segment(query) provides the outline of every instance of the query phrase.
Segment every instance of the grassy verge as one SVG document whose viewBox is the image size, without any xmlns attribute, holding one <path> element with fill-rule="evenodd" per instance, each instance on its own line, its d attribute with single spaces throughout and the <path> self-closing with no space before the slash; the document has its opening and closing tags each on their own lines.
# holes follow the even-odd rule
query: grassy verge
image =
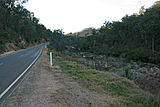
<svg viewBox="0 0 160 107">
<path fill-rule="evenodd" d="M 100 72 L 96 70 L 87 68 L 86 66 L 79 64 L 76 62 L 68 61 L 58 56 L 54 56 L 56 60 L 56 64 L 57 64 L 61 67 L 62 71 L 63 71 L 72 77 L 77 81 L 83 86 L 93 91 L 95 91 L 99 93 L 107 94 L 111 96 L 113 96 L 118 99 L 118 103 L 112 104 L 112 106 L 119 106 L 136 107 L 159 107 L 160 105 L 160 101 L 156 99 L 155 99 L 149 94 L 143 91 L 139 88 L 131 81 L 127 79 L 120 77 L 112 73 L 106 72 Z"/>
</svg>

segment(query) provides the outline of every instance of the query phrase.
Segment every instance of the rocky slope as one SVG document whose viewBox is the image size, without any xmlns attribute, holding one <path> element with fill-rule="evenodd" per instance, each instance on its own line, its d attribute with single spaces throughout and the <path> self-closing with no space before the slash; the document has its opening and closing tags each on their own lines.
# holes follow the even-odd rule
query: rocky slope
<svg viewBox="0 0 160 107">
<path fill-rule="evenodd" d="M 138 62 L 130 61 L 129 62 L 123 58 L 119 58 L 111 57 L 106 58 L 105 56 L 97 56 L 93 54 L 84 52 L 82 52 L 78 54 L 76 53 L 71 53 L 67 55 L 65 54 L 66 55 L 59 54 L 66 59 L 74 61 L 78 61 L 78 62 L 95 69 L 100 70 L 104 72 L 112 72 L 122 77 L 132 80 L 142 89 L 151 93 L 156 97 L 160 98 L 160 67 L 154 64 Z"/>
</svg>

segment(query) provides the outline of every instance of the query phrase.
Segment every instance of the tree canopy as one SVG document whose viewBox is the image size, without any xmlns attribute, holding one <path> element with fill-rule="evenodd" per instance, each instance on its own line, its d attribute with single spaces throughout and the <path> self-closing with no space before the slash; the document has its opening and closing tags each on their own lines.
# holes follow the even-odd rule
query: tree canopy
<svg viewBox="0 0 160 107">
<path fill-rule="evenodd" d="M 142 6 L 139 13 L 138 14 L 128 15 L 124 16 L 120 21 L 116 21 L 112 22 L 106 21 L 99 29 L 95 30 L 93 30 L 92 36 L 83 37 L 81 38 L 77 38 L 76 36 L 72 36 L 72 45 L 81 51 L 94 52 L 92 53 L 98 54 L 102 54 L 108 56 L 127 57 L 128 59 L 144 61 L 145 62 L 158 63 L 156 64 L 160 63 L 160 13 L 160 1 L 156 1 L 151 7 L 146 9 Z M 62 41 L 62 45 L 66 46 L 68 45 L 63 42 Z M 79 41 L 76 44 L 75 41 Z"/>
<path fill-rule="evenodd" d="M 22 4 L 27 2 L 27 0 L 1 0 L 0 3 L 0 47 L 1 51 L 5 49 L 5 44 L 8 43 L 13 42 L 11 43 L 17 44 L 17 42 L 19 42 L 23 40 L 27 42 L 28 44 L 31 43 L 44 41 L 49 40 L 49 38 L 53 35 L 51 30 L 47 29 L 44 25 L 40 24 L 39 23 L 39 19 L 34 16 L 34 13 L 29 11 L 25 8 L 24 8 Z"/>
</svg>

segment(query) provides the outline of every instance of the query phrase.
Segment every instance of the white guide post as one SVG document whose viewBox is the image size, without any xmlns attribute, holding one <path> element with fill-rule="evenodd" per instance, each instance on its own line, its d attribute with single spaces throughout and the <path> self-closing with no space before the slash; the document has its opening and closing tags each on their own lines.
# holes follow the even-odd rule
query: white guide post
<svg viewBox="0 0 160 107">
<path fill-rule="evenodd" d="M 52 52 L 50 52 L 50 65 L 52 66 L 53 65 L 52 60 Z"/>
</svg>

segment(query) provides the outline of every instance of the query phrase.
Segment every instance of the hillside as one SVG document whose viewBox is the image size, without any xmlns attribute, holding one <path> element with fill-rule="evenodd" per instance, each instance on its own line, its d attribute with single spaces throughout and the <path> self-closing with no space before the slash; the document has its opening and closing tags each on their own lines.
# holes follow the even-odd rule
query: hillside
<svg viewBox="0 0 160 107">
<path fill-rule="evenodd" d="M 96 29 L 93 28 L 86 28 L 78 32 L 65 34 L 68 36 L 76 36 L 80 37 L 91 36 L 93 31 Z"/>
<path fill-rule="evenodd" d="M 22 4 L 28 1 L 26 0 L 1 0 L 0 5 L 0 54 L 1 54 L 8 51 L 22 49 L 31 46 L 35 45 L 48 41 L 50 37 L 52 34 L 52 32 L 43 25 L 38 23 L 39 21 L 39 19 L 34 16 L 34 13 L 29 11 L 25 8 L 24 8 Z"/>
<path fill-rule="evenodd" d="M 76 36 L 83 37 L 92 35 L 92 33 L 94 28 L 86 28 L 81 31 L 77 33 L 79 34 Z"/>
</svg>

